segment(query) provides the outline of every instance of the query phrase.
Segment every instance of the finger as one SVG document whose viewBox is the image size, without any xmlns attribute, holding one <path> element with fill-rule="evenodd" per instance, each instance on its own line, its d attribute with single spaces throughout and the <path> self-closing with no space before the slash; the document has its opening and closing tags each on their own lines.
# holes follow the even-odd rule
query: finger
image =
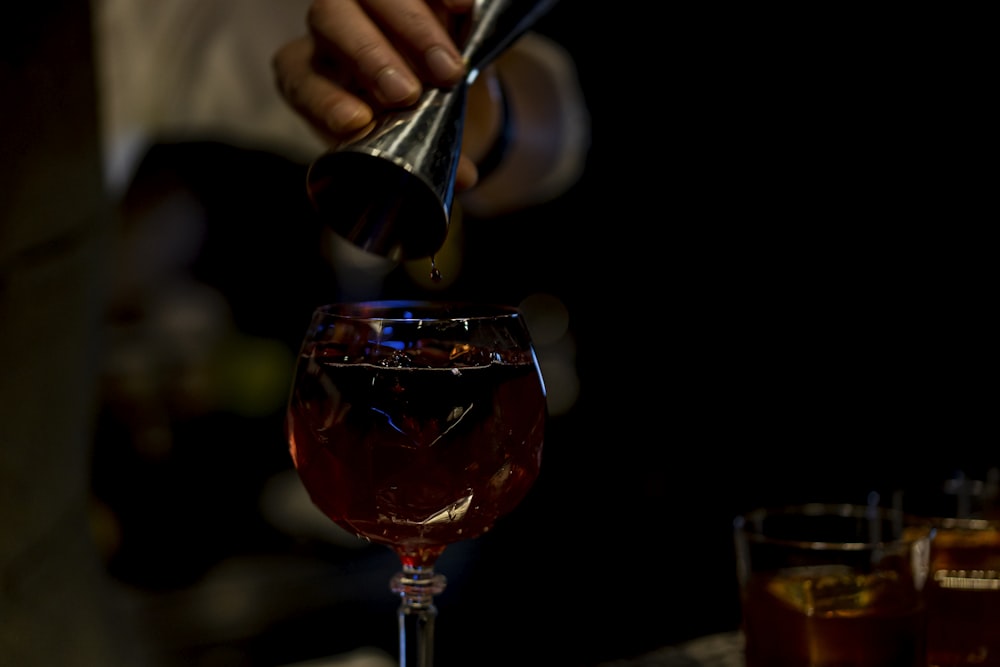
<svg viewBox="0 0 1000 667">
<path fill-rule="evenodd" d="M 311 37 L 305 36 L 283 46 L 273 55 L 272 64 L 276 84 L 281 95 L 318 133 L 332 143 L 355 133 L 369 124 L 373 116 L 373 112 L 369 105 L 350 92 L 333 78 L 325 76 L 314 68 L 315 56 L 315 44 Z"/>
<path fill-rule="evenodd" d="M 475 0 L 440 0 L 440 4 L 448 11 L 458 13 L 465 13 L 471 11 L 475 3 Z"/>
<path fill-rule="evenodd" d="M 394 48 L 379 27 L 360 5 L 358 0 L 314 0 L 307 14 L 307 23 L 320 51 L 317 55 L 327 54 L 331 62 L 346 62 L 353 68 L 355 78 L 379 105 L 388 108 L 407 106 L 415 103 L 421 92 L 421 84 L 401 53 Z"/>
<path fill-rule="evenodd" d="M 460 80 L 465 69 L 459 53 L 433 8 L 423 0 L 314 0 L 308 15 L 309 26 L 323 47 L 336 59 L 350 63 L 361 86 L 371 94 L 375 102 L 386 107 L 406 106 L 415 102 L 421 91 L 421 80 L 436 85 L 450 85 Z"/>
<path fill-rule="evenodd" d="M 464 74 L 465 67 L 460 53 L 448 31 L 455 13 L 466 13 L 471 7 L 464 7 L 465 2 L 459 2 L 455 10 L 438 0 L 360 0 L 367 8 L 373 18 L 386 33 L 391 36 L 418 76 L 424 81 L 436 86 L 449 86 L 458 83 Z"/>
<path fill-rule="evenodd" d="M 464 154 L 461 154 L 459 162 L 456 172 L 455 185 L 455 190 L 459 192 L 470 189 L 475 186 L 478 181 L 478 171 L 474 162 Z"/>
</svg>

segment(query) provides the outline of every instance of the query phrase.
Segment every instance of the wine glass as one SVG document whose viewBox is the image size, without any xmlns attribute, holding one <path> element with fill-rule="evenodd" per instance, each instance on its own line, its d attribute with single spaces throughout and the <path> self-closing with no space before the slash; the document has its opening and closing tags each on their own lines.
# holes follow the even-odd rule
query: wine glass
<svg viewBox="0 0 1000 667">
<path fill-rule="evenodd" d="M 446 577 L 435 572 L 435 563 L 449 544 L 481 536 L 522 501 L 538 476 L 547 414 L 545 387 L 524 318 L 516 308 L 498 305 L 417 301 L 372 301 L 321 306 L 314 311 L 301 348 L 287 410 L 286 431 L 293 463 L 314 504 L 338 525 L 364 539 L 392 548 L 403 567 L 391 580 L 390 587 L 402 599 L 398 610 L 400 667 L 433 667 L 435 596 L 445 588 Z"/>
</svg>

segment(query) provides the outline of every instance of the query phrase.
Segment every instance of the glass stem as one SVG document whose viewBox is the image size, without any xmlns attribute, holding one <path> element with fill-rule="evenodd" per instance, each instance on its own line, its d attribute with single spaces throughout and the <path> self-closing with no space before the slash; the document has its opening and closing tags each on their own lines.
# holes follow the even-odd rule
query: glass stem
<svg viewBox="0 0 1000 667">
<path fill-rule="evenodd" d="M 442 575 L 434 573 L 433 567 L 422 567 L 404 566 L 403 571 L 396 574 L 391 581 L 391 589 L 401 597 L 401 603 L 398 610 L 399 644 L 400 648 L 399 655 L 400 667 L 433 667 L 434 627 L 437 610 L 433 602 L 433 596 L 445 590 L 446 578 Z"/>
</svg>

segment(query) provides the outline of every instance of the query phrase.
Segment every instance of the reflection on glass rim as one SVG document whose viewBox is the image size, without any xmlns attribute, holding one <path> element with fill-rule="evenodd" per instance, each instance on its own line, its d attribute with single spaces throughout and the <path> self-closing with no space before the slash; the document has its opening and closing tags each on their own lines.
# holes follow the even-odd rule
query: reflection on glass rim
<svg viewBox="0 0 1000 667">
<path fill-rule="evenodd" d="M 768 508 L 759 508 L 736 518 L 734 528 L 748 541 L 760 544 L 784 545 L 809 550 L 859 551 L 887 545 L 905 545 L 930 540 L 934 536 L 936 529 L 933 523 L 927 519 L 887 507 L 851 504 L 809 503 L 805 504 Z M 792 524 L 808 519 L 826 519 L 837 523 L 839 529 L 843 524 L 840 520 L 857 520 L 852 539 L 836 540 L 810 538 L 810 532 L 801 530 L 804 526 L 796 525 L 791 532 Z M 859 531 L 863 526 L 866 533 L 862 539 Z M 810 526 L 810 531 L 817 531 L 816 527 Z M 776 521 L 779 528 L 773 527 Z"/>
</svg>

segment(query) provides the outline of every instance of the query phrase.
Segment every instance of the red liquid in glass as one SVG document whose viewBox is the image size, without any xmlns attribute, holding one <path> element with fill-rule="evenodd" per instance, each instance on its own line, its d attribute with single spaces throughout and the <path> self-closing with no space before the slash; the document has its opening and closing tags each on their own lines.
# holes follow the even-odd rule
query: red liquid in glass
<svg viewBox="0 0 1000 667">
<path fill-rule="evenodd" d="M 489 530 L 497 518 L 511 511 L 522 500 L 538 476 L 546 415 L 544 387 L 530 357 L 498 361 L 486 354 L 482 363 L 471 362 L 475 350 L 466 350 L 461 356 L 470 360 L 470 366 L 394 367 L 368 363 L 338 363 L 336 352 L 329 348 L 306 349 L 299 362 L 298 378 L 289 405 L 287 430 L 294 464 L 315 505 L 340 526 L 360 536 L 393 548 L 406 566 L 430 566 L 448 544 L 476 537 Z"/>
</svg>

